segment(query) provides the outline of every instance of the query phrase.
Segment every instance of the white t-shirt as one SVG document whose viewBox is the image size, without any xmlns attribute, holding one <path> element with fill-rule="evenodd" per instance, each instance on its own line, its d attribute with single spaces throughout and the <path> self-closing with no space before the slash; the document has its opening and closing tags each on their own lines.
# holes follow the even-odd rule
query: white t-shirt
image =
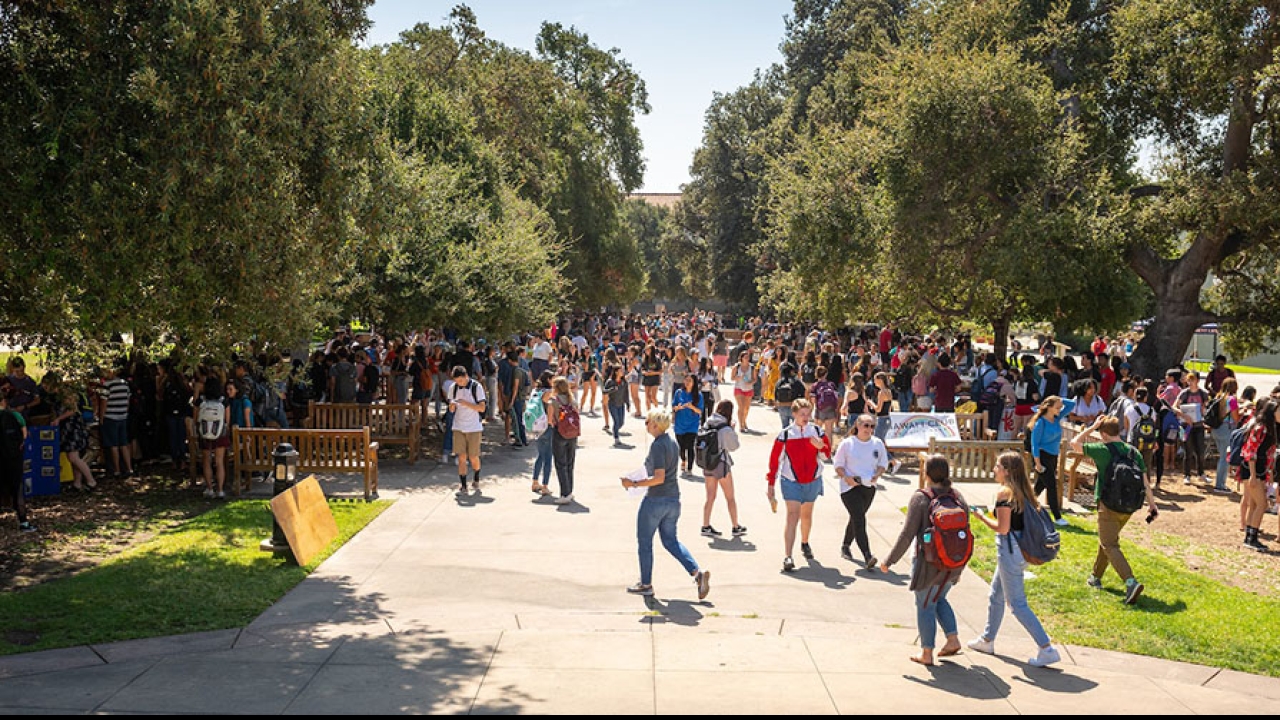
<svg viewBox="0 0 1280 720">
<path fill-rule="evenodd" d="M 457 386 L 452 380 L 445 383 L 445 398 L 451 402 L 456 398 L 478 404 L 486 402 L 486 396 L 484 391 L 483 384 L 472 379 L 469 388 L 465 386 Z M 483 428 L 480 413 L 471 408 L 458 404 L 455 411 L 452 430 L 462 432 L 482 432 Z"/>
<path fill-rule="evenodd" d="M 532 353 L 533 360 L 549 360 L 552 353 L 552 348 L 549 342 L 544 340 L 534 347 Z"/>
<path fill-rule="evenodd" d="M 584 350 L 588 348 L 588 340 L 580 333 L 575 335 L 571 338 L 571 342 L 580 349 Z"/>
<path fill-rule="evenodd" d="M 833 462 L 835 469 L 843 468 L 846 477 L 840 477 L 840 489 L 842 493 L 852 488 L 845 478 L 861 477 L 861 486 L 873 487 L 874 483 L 872 479 L 879 468 L 888 468 L 888 452 L 883 442 L 878 438 L 873 436 L 869 441 L 864 442 L 852 436 L 843 440 L 837 448 Z"/>
</svg>

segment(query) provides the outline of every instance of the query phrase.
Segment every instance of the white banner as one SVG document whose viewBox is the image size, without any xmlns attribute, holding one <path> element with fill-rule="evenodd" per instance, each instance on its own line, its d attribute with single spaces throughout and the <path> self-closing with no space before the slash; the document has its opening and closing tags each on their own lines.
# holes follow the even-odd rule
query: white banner
<svg viewBox="0 0 1280 720">
<path fill-rule="evenodd" d="M 891 413 L 889 430 L 885 438 L 885 443 L 888 449 L 905 448 L 927 448 L 931 438 L 936 438 L 940 441 L 959 441 L 961 437 L 955 415 L 951 413 Z"/>
</svg>

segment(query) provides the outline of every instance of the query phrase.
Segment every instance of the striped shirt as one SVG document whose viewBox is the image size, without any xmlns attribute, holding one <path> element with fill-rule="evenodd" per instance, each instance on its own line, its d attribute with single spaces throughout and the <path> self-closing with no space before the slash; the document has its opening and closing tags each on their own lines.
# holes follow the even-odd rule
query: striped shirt
<svg viewBox="0 0 1280 720">
<path fill-rule="evenodd" d="M 122 379 L 116 378 L 107 382 L 104 387 L 107 393 L 107 403 L 104 418 L 110 420 L 123 421 L 128 419 L 129 404 L 131 393 L 127 382 Z"/>
</svg>

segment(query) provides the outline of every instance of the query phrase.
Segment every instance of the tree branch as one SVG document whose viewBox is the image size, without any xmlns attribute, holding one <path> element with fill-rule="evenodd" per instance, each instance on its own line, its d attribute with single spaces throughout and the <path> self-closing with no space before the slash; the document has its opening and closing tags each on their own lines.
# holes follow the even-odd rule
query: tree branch
<svg viewBox="0 0 1280 720">
<path fill-rule="evenodd" d="M 1164 186 L 1160 184 L 1146 184 L 1129 189 L 1130 198 L 1141 199 L 1160 196 L 1164 191 Z"/>
<path fill-rule="evenodd" d="M 1170 262 L 1162 258 L 1147 244 L 1139 242 L 1130 246 L 1126 252 L 1126 258 L 1129 265 L 1139 277 L 1151 287 L 1157 290 L 1164 285 L 1167 280 Z"/>
</svg>

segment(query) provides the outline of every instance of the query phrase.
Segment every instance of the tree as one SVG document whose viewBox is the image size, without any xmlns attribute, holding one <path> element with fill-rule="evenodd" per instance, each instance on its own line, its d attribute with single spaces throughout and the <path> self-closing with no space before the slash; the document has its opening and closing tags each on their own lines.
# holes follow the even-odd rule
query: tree
<svg viewBox="0 0 1280 720">
<path fill-rule="evenodd" d="M 1275 98 L 1280 71 L 1280 18 L 1273 3 L 1212 0 L 1194 3 L 1164 3 L 1153 0 L 1129 0 L 1109 14 L 1117 54 L 1111 70 L 1115 119 L 1138 136 L 1152 137 L 1168 156 L 1155 182 L 1127 187 L 1129 198 L 1116 201 L 1129 220 L 1126 253 L 1128 265 L 1154 293 L 1155 317 L 1133 357 L 1141 373 L 1157 374 L 1180 361 L 1198 326 L 1207 322 L 1224 323 L 1226 344 L 1241 353 L 1280 343 L 1280 277 L 1274 272 L 1280 251 L 1280 206 L 1274 201 L 1280 191 L 1280 111 Z M 1212 275 L 1216 283 L 1202 292 Z"/>
<path fill-rule="evenodd" d="M 347 218 L 363 152 L 348 109 L 354 106 L 353 42 L 365 32 L 367 0 L 305 0 L 284 4 L 254 0 L 135 3 L 125 1 L 32 3 L 5 0 L 0 3 L 0 176 L 7 190 L 0 198 L 0 232 L 8 249 L 0 269 L 2 321 L 19 336 L 52 347 L 104 340 L 119 332 L 183 337 L 194 351 L 223 349 L 248 339 L 285 342 L 311 333 L 335 258 L 347 240 Z"/>
<path fill-rule="evenodd" d="M 774 151 L 774 123 L 784 112 L 785 94 L 780 68 L 764 74 L 759 73 L 750 85 L 724 95 L 717 94 L 707 112 L 702 144 L 695 152 L 691 169 L 691 182 L 684 187 L 683 227 L 690 234 L 701 239 L 706 251 L 706 268 L 715 297 L 753 310 L 760 300 L 755 278 L 765 271 L 759 245 L 763 238 L 763 220 L 758 216 L 769 159 Z"/>
</svg>

